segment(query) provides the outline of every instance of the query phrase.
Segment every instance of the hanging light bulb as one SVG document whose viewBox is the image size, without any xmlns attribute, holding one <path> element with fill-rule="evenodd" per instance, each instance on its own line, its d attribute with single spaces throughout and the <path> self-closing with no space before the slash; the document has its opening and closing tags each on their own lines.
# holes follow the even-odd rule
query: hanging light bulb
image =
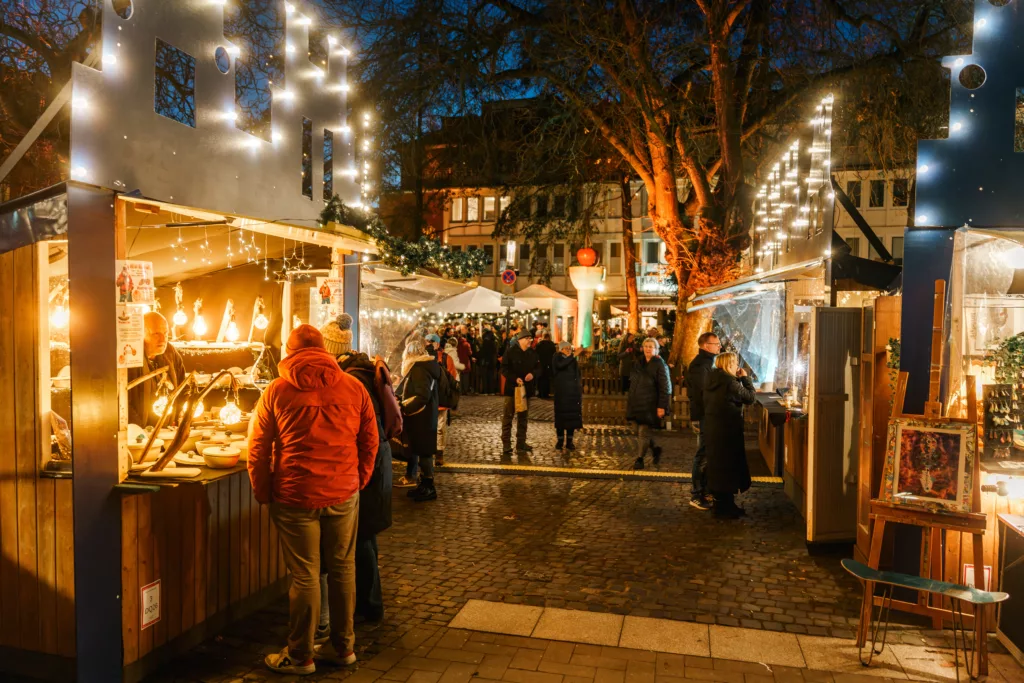
<svg viewBox="0 0 1024 683">
<path fill-rule="evenodd" d="M 50 322 L 53 327 L 60 329 L 67 327 L 69 320 L 69 311 L 63 304 L 57 306 L 50 317 Z"/>
<path fill-rule="evenodd" d="M 176 326 L 184 326 L 187 322 L 187 316 L 183 309 L 179 308 L 175 313 L 172 319 L 173 324 Z"/>
<path fill-rule="evenodd" d="M 203 401 L 199 400 L 194 406 L 193 415 L 192 414 L 193 419 L 200 419 L 205 411 L 205 407 Z M 184 414 L 185 408 L 182 409 L 182 414 Z"/>
<path fill-rule="evenodd" d="M 168 405 L 168 398 L 165 394 L 157 398 L 154 402 L 152 408 L 154 414 L 160 417 L 164 413 Z"/>
<path fill-rule="evenodd" d="M 233 342 L 237 341 L 239 337 L 239 332 L 238 327 L 234 319 L 231 319 L 228 324 L 225 334 L 226 340 Z"/>
<path fill-rule="evenodd" d="M 221 422 L 226 425 L 231 425 L 239 423 L 241 420 L 241 411 L 234 400 L 228 399 L 225 406 L 220 412 Z"/>
<path fill-rule="evenodd" d="M 254 322 L 254 326 L 258 329 L 262 330 L 266 329 L 269 324 L 268 318 L 261 312 L 255 317 Z"/>
<path fill-rule="evenodd" d="M 196 337 L 202 337 L 207 331 L 207 326 L 204 319 L 201 315 L 196 315 L 193 325 L 193 331 Z"/>
</svg>

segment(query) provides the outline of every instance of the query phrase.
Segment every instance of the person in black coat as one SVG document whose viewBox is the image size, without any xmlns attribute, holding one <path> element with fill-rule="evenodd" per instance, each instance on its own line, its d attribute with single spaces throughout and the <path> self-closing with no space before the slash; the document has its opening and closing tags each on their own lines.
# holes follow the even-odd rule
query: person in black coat
<svg viewBox="0 0 1024 683">
<path fill-rule="evenodd" d="M 714 361 L 721 348 L 720 339 L 714 333 L 706 332 L 698 337 L 698 353 L 688 366 L 685 375 L 691 425 L 698 437 L 697 448 L 692 467 L 691 490 L 691 498 L 690 505 L 702 510 L 709 510 L 712 505 L 707 484 L 707 460 L 705 440 L 701 427 L 704 412 L 703 395 L 707 376 L 714 368 Z"/>
<path fill-rule="evenodd" d="M 399 386 L 399 394 L 403 416 L 403 427 L 402 442 L 409 456 L 404 485 L 415 482 L 417 469 L 422 470 L 422 476 L 418 486 L 408 494 L 417 502 L 435 500 L 437 496 L 434 480 L 433 460 L 436 449 L 439 408 L 439 384 L 441 368 L 435 355 L 429 354 L 423 342 L 417 339 L 409 342 L 403 355 L 402 366 L 403 379 Z"/>
<path fill-rule="evenodd" d="M 538 393 L 538 397 L 542 399 L 547 399 L 551 393 L 552 371 L 552 359 L 556 353 L 556 345 L 551 339 L 551 334 L 545 332 L 542 339 L 537 342 L 535 349 L 539 361 L 541 366 L 541 371 L 537 381 Z"/>
<path fill-rule="evenodd" d="M 511 433 L 513 415 L 517 421 L 516 451 L 525 454 L 533 451 L 527 441 L 528 411 L 515 412 L 515 393 L 517 386 L 525 386 L 527 398 L 533 394 L 535 381 L 540 372 L 540 364 L 535 350 L 529 347 L 533 337 L 531 331 L 522 331 L 502 356 L 501 372 L 505 379 L 504 390 L 504 405 L 501 434 L 504 457 L 512 455 Z"/>
<path fill-rule="evenodd" d="M 703 409 L 702 430 L 707 448 L 708 462 L 707 469 L 708 485 L 714 497 L 714 515 L 727 518 L 737 518 L 745 512 L 734 503 L 734 493 L 747 491 L 752 483 L 746 456 L 744 439 L 743 406 L 753 404 L 755 400 L 755 392 L 751 381 L 739 364 L 738 356 L 733 353 L 724 353 L 715 358 L 715 368 L 708 375 L 703 394 Z"/>
<path fill-rule="evenodd" d="M 621 384 L 621 391 L 624 393 L 629 393 L 632 373 L 635 362 L 638 355 L 637 351 L 635 334 L 627 332 L 620 342 L 618 348 L 619 371 Z"/>
<path fill-rule="evenodd" d="M 492 328 L 488 326 L 484 331 L 480 342 L 479 361 L 480 372 L 483 378 L 482 387 L 482 393 L 490 395 L 497 393 L 497 361 L 499 341 Z"/>
<path fill-rule="evenodd" d="M 562 450 L 563 446 L 570 451 L 575 451 L 573 440 L 574 431 L 583 428 L 582 407 L 582 390 L 581 375 L 576 357 L 582 352 L 582 347 L 573 352 L 572 345 L 564 340 L 558 347 L 558 353 L 554 355 L 551 361 L 552 374 L 551 380 L 554 396 L 554 419 L 557 438 L 556 448 Z"/>
<path fill-rule="evenodd" d="M 633 364 L 627 403 L 627 419 L 637 425 L 638 445 L 638 455 L 634 464 L 634 469 L 644 469 L 644 456 L 649 448 L 652 453 L 652 458 L 655 465 L 660 463 L 662 448 L 656 441 L 655 432 L 660 428 L 665 417 L 670 413 L 672 397 L 672 387 L 668 365 L 659 357 L 659 345 L 656 339 L 648 338 L 642 344 L 643 355 L 637 357 Z"/>
</svg>

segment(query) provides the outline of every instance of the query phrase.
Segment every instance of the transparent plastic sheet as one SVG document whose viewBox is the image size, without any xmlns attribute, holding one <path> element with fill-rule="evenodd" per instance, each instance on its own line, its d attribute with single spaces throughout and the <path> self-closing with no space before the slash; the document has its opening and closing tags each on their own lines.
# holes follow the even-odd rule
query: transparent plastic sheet
<svg viewBox="0 0 1024 683">
<path fill-rule="evenodd" d="M 738 353 L 743 363 L 751 370 L 754 383 L 775 382 L 777 373 L 784 354 L 785 293 L 782 285 L 756 292 L 744 294 L 716 306 L 712 314 L 713 328 L 723 341 L 723 349 Z"/>
</svg>

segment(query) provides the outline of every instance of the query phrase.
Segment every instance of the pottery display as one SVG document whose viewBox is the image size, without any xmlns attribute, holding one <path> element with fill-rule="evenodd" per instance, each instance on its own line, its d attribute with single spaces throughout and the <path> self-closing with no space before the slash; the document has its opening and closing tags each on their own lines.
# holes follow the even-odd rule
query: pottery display
<svg viewBox="0 0 1024 683">
<path fill-rule="evenodd" d="M 141 441 L 128 442 L 128 449 L 132 457 L 133 462 L 138 462 L 146 444 L 146 438 Z M 145 462 L 151 462 L 157 460 L 160 454 L 164 441 L 158 437 L 154 441 L 149 451 L 146 455 Z"/>
<path fill-rule="evenodd" d="M 233 467 L 239 462 L 240 450 L 232 446 L 212 446 L 206 448 L 203 452 L 203 459 L 208 467 L 218 469 Z"/>
</svg>

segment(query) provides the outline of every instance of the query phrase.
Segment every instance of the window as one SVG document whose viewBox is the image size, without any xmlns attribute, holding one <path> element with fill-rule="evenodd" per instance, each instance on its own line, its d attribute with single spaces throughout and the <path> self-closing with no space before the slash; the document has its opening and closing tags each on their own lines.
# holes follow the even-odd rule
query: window
<svg viewBox="0 0 1024 683">
<path fill-rule="evenodd" d="M 892 239 L 891 254 L 895 263 L 899 265 L 903 263 L 904 247 L 904 237 L 893 237 Z"/>
<path fill-rule="evenodd" d="M 325 128 L 324 132 L 323 149 L 323 197 L 324 201 L 330 201 L 333 197 L 334 192 L 333 183 L 333 132 Z"/>
<path fill-rule="evenodd" d="M 195 58 L 157 38 L 155 57 L 155 68 L 154 109 L 157 114 L 194 128 L 196 127 L 195 90 L 196 64 Z"/>
<path fill-rule="evenodd" d="M 526 243 L 519 246 L 519 259 L 521 264 L 530 261 L 530 245 Z"/>
<path fill-rule="evenodd" d="M 885 207 L 885 180 L 870 180 L 870 190 L 869 207 L 873 208 Z"/>
<path fill-rule="evenodd" d="M 534 211 L 534 218 L 545 218 L 549 215 L 548 206 L 548 199 L 547 195 L 539 195 L 535 198 Z"/>
<path fill-rule="evenodd" d="M 617 275 L 622 273 L 623 268 L 621 255 L 622 247 L 621 243 L 617 242 L 611 242 L 609 245 L 609 273 Z"/>
<path fill-rule="evenodd" d="M 565 245 L 561 243 L 556 243 L 553 248 L 554 258 L 557 262 L 558 261 L 564 260 Z"/>
<path fill-rule="evenodd" d="M 479 221 L 479 197 L 466 197 L 467 204 L 466 219 L 469 222 L 474 222 Z"/>
<path fill-rule="evenodd" d="M 868 246 L 869 246 L 868 253 L 868 258 L 872 260 L 880 260 L 880 256 L 871 243 L 869 241 Z M 880 238 L 884 245 L 884 238 Z"/>
<path fill-rule="evenodd" d="M 564 274 L 565 262 L 564 264 L 565 250 L 565 245 L 562 243 L 555 243 L 553 246 L 553 260 L 552 264 L 553 274 L 560 275 Z"/>
<path fill-rule="evenodd" d="M 642 270 L 643 266 L 642 261 L 643 253 L 640 246 L 642 246 L 640 242 L 634 242 L 634 250 L 633 252 L 635 257 L 634 266 L 635 273 L 638 275 L 643 275 Z"/>
<path fill-rule="evenodd" d="M 301 126 L 302 158 L 301 187 L 303 195 L 311 199 L 313 195 L 312 188 L 312 121 L 303 116 Z"/>
<path fill-rule="evenodd" d="M 557 194 L 553 197 L 553 205 L 551 213 L 552 217 L 563 218 L 566 214 L 566 199 L 565 195 Z"/>
<path fill-rule="evenodd" d="M 852 256 L 860 256 L 860 238 L 849 237 L 848 238 L 844 238 L 846 242 L 850 247 Z"/>
<path fill-rule="evenodd" d="M 611 243 L 611 258 L 621 258 L 621 244 L 616 242 Z"/>
<path fill-rule="evenodd" d="M 495 271 L 496 262 L 495 257 L 495 249 L 493 244 L 487 244 L 483 246 L 483 250 L 490 264 L 486 272 L 493 274 Z"/>
<path fill-rule="evenodd" d="M 642 185 L 636 196 L 636 200 L 638 204 L 638 211 L 635 215 L 642 217 L 648 217 L 648 192 L 646 186 Z"/>
<path fill-rule="evenodd" d="M 502 214 L 506 212 L 510 204 L 510 196 L 501 196 L 499 202 L 499 209 Z"/>
<path fill-rule="evenodd" d="M 645 242 L 645 250 L 644 261 L 648 264 L 658 264 L 660 261 L 660 242 L 652 241 Z"/>
<path fill-rule="evenodd" d="M 494 221 L 496 218 L 496 197 L 490 196 L 483 198 L 483 221 Z"/>
<path fill-rule="evenodd" d="M 862 183 L 859 181 L 848 181 L 846 189 L 846 194 L 855 207 L 860 207 L 861 201 L 861 191 Z"/>
<path fill-rule="evenodd" d="M 909 180 L 904 178 L 905 179 L 894 179 L 892 193 L 893 191 L 892 206 L 895 207 L 908 207 L 909 187 Z"/>
<path fill-rule="evenodd" d="M 450 250 L 454 252 L 460 252 L 464 249 L 462 249 L 462 245 L 449 245 Z"/>
<path fill-rule="evenodd" d="M 464 222 L 465 218 L 464 207 L 464 198 L 460 197 L 452 199 L 450 223 Z"/>
</svg>

